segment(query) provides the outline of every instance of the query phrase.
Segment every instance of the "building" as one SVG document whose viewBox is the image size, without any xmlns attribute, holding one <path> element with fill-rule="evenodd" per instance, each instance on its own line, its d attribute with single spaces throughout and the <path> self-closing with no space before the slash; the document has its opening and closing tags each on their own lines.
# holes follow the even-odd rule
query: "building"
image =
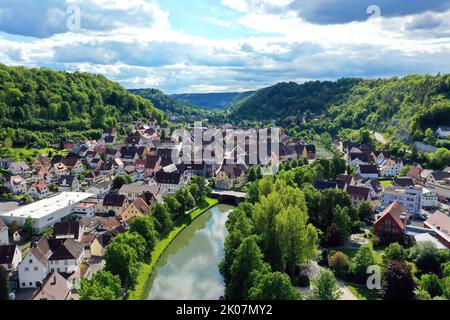
<svg viewBox="0 0 450 320">
<path fill-rule="evenodd" d="M 365 187 L 353 186 L 347 186 L 346 191 L 350 198 L 353 206 L 357 207 L 358 206 L 363 202 L 371 200 L 370 199 L 370 189 Z"/>
<path fill-rule="evenodd" d="M 216 174 L 214 178 L 215 186 L 217 189 L 226 190 L 237 189 L 243 186 L 247 181 L 246 173 L 245 170 L 245 166 L 237 164 L 223 164 Z"/>
<path fill-rule="evenodd" d="M 111 191 L 112 186 L 112 182 L 108 181 L 103 181 L 89 188 L 87 191 L 88 192 L 96 196 L 100 197 L 105 195 Z"/>
<path fill-rule="evenodd" d="M 446 138 L 450 137 L 450 126 L 440 126 L 436 132 L 436 135 L 440 138 Z"/>
<path fill-rule="evenodd" d="M 76 176 L 68 175 L 64 175 L 59 178 L 58 185 L 58 191 L 61 192 L 79 192 L 80 190 L 80 183 L 77 177 Z"/>
<path fill-rule="evenodd" d="M 448 247 L 446 248 L 450 248 L 450 217 L 440 212 L 437 212 L 430 216 L 430 218 L 424 223 L 425 227 L 430 229 L 434 231 L 436 234 L 438 239 Z"/>
<path fill-rule="evenodd" d="M 380 166 L 380 175 L 383 177 L 394 177 L 398 175 L 399 175 L 403 168 L 403 162 L 401 161 L 396 161 L 389 159 L 387 161 Z"/>
<path fill-rule="evenodd" d="M 62 276 L 57 272 L 53 272 L 44 282 L 42 286 L 33 294 L 32 300 L 40 300 L 59 301 L 70 300 L 71 297 L 72 283 L 68 281 Z"/>
<path fill-rule="evenodd" d="M 51 227 L 62 219 L 70 215 L 76 205 L 93 195 L 86 193 L 64 192 L 53 197 L 47 198 L 25 206 L 23 206 L 8 212 L 0 214 L 0 218 L 4 220 L 5 223 L 10 224 L 16 219 L 22 227 L 26 220 L 29 216 L 33 221 L 33 228 L 36 233 L 40 233 Z"/>
<path fill-rule="evenodd" d="M 188 183 L 190 178 L 186 171 L 182 172 L 178 170 L 167 172 L 163 170 L 159 170 L 154 176 L 151 181 L 151 185 L 155 186 L 159 189 L 167 190 L 166 192 L 169 194 L 174 194 Z"/>
<path fill-rule="evenodd" d="M 423 188 L 422 191 L 422 208 L 437 208 L 438 206 L 438 195 L 436 192 L 428 190 L 429 189 Z"/>
<path fill-rule="evenodd" d="M 403 187 L 395 186 L 391 185 L 386 188 L 382 195 L 381 202 L 381 207 L 386 208 L 396 201 L 400 202 L 402 206 L 408 213 L 413 214 L 417 216 L 421 213 L 422 203 L 422 187 Z"/>
<path fill-rule="evenodd" d="M 103 202 L 102 211 L 106 213 L 113 212 L 117 216 L 121 215 L 128 205 L 129 203 L 126 196 L 115 193 L 108 193 L 103 200 Z"/>
<path fill-rule="evenodd" d="M 76 241 L 80 242 L 83 235 L 84 234 L 82 225 L 79 222 L 75 221 L 72 221 L 68 222 L 60 222 L 56 223 L 53 227 L 53 237 L 56 239 L 72 239 Z"/>
<path fill-rule="evenodd" d="M 317 181 L 314 186 L 316 189 L 320 191 L 330 189 L 338 189 L 338 183 L 333 181 Z"/>
<path fill-rule="evenodd" d="M 362 164 L 360 164 L 358 168 L 358 174 L 365 179 L 377 179 L 378 177 L 379 172 L 378 170 L 378 166 L 374 165 Z"/>
<path fill-rule="evenodd" d="M 139 198 L 145 193 L 157 194 L 158 192 L 158 188 L 154 186 L 145 185 L 137 184 L 128 184 L 122 186 L 119 191 L 119 194 L 126 196 L 130 202 L 135 200 Z"/>
<path fill-rule="evenodd" d="M 7 225 L 6 225 L 2 219 L 0 219 L 0 245 L 9 245 L 9 230 Z"/>
<path fill-rule="evenodd" d="M 18 268 L 19 278 L 19 285 L 21 289 L 28 288 L 35 288 L 39 286 L 46 277 L 48 273 L 48 259 L 51 253 L 47 239 L 43 238 L 35 244 L 33 244 L 29 252 L 20 264 Z"/>
<path fill-rule="evenodd" d="M 439 197 L 450 199 L 450 174 L 449 172 L 441 171 L 434 171 L 436 172 L 431 172 L 427 175 L 425 184 L 427 188 L 428 189 L 435 192 L 439 195 Z"/>
<path fill-rule="evenodd" d="M 40 200 L 48 196 L 50 193 L 49 189 L 47 184 L 43 182 L 38 182 L 40 183 L 33 183 L 28 191 L 28 195 L 32 197 L 35 200 Z"/>
<path fill-rule="evenodd" d="M 75 206 L 75 207 L 72 213 L 74 215 L 81 218 L 86 217 L 93 217 L 95 216 L 97 211 L 97 207 L 96 203 L 92 202 L 86 202 L 88 201 L 84 202 L 81 202 Z"/>
<path fill-rule="evenodd" d="M 374 233 L 383 240 L 393 241 L 397 240 L 402 240 L 407 224 L 408 214 L 399 201 L 395 201 L 387 207 L 381 214 L 377 216 L 374 226 Z"/>
<path fill-rule="evenodd" d="M 27 184 L 24 178 L 21 176 L 15 175 L 17 176 L 11 176 L 7 182 L 6 181 L 5 187 L 9 189 L 13 194 L 26 194 L 27 192 Z"/>
<path fill-rule="evenodd" d="M 369 181 L 368 181 L 366 185 L 370 190 L 370 197 L 373 199 L 378 199 L 381 194 L 383 190 L 383 187 L 378 179 L 373 179 Z"/>
<path fill-rule="evenodd" d="M 0 245 L 0 265 L 8 272 L 17 270 L 18 265 L 19 265 L 22 260 L 22 253 L 18 245 Z"/>
<path fill-rule="evenodd" d="M 147 215 L 149 211 L 149 208 L 144 199 L 140 198 L 138 198 L 130 204 L 120 216 L 121 218 L 124 222 L 128 222 L 138 217 L 141 217 Z"/>
<path fill-rule="evenodd" d="M 31 172 L 30 166 L 23 161 L 18 161 L 20 162 L 11 162 L 8 167 L 8 171 L 13 175 L 18 175 L 24 177 L 28 176 L 32 173 Z"/>
</svg>

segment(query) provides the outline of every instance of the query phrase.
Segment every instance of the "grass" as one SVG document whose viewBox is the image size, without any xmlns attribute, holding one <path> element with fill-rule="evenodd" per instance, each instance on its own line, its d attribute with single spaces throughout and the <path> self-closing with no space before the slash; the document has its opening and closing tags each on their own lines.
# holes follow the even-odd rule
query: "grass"
<svg viewBox="0 0 450 320">
<path fill-rule="evenodd" d="M 383 188 L 385 188 L 392 184 L 392 180 L 380 180 L 380 184 L 381 184 Z"/>
<path fill-rule="evenodd" d="M 134 288 L 129 291 L 127 299 L 130 300 L 141 300 L 145 292 L 146 286 L 148 279 L 152 273 L 154 268 L 160 257 L 166 249 L 183 230 L 193 221 L 205 212 L 219 203 L 218 199 L 206 198 L 205 203 L 201 206 L 189 213 L 190 217 L 186 217 L 175 224 L 173 229 L 162 239 L 157 242 L 153 251 L 152 252 L 150 261 L 147 263 L 142 263 L 139 275 L 138 276 Z"/>
<path fill-rule="evenodd" d="M 25 160 L 28 158 L 30 161 L 34 159 L 41 154 L 48 156 L 49 152 L 52 152 L 53 155 L 60 154 L 64 152 L 67 153 L 67 151 L 59 151 L 53 148 L 44 148 L 40 149 L 30 148 L 32 149 L 24 148 L 0 148 L 0 157 L 4 157 L 5 158 L 10 157 L 16 160 L 17 161 L 21 160 Z"/>
<path fill-rule="evenodd" d="M 370 290 L 366 287 L 354 284 L 352 285 L 347 285 L 347 288 L 360 300 L 378 300 L 380 299 L 377 294 L 377 291 L 373 290 Z"/>
<path fill-rule="evenodd" d="M 329 250 L 333 250 L 342 252 L 343 253 L 349 257 L 349 259 L 351 259 L 357 254 L 358 250 L 358 248 L 329 248 Z M 365 246 L 369 246 L 373 251 L 372 252 L 376 263 L 380 265 L 382 264 L 382 257 L 380 253 L 380 252 L 373 250 L 372 243 L 369 244 Z"/>
</svg>

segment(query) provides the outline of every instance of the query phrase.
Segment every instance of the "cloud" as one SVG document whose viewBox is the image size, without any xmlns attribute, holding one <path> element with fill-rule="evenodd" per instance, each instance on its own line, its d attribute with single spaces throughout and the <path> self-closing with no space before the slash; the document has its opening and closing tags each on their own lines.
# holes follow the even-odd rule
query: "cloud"
<svg viewBox="0 0 450 320">
<path fill-rule="evenodd" d="M 160 10 L 158 6 L 152 3 L 149 3 L 144 0 L 129 0 L 127 1 L 117 0 L 24 0 L 18 1 L 0 0 L 0 30 L 12 34 L 42 38 L 49 37 L 56 34 L 69 32 L 68 21 L 72 21 L 75 15 L 79 13 L 80 25 L 83 30 L 99 31 L 108 31 L 125 27 L 149 27 L 157 25 L 161 25 L 168 26 L 167 18 L 168 14 Z M 73 8 L 80 9 L 74 11 Z"/>
</svg>

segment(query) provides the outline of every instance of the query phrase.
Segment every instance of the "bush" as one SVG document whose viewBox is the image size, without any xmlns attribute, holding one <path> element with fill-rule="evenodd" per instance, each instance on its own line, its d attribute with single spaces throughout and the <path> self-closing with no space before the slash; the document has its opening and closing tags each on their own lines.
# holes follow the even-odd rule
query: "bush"
<svg viewBox="0 0 450 320">
<path fill-rule="evenodd" d="M 335 273 L 337 277 L 345 277 L 348 273 L 348 271 L 350 267 L 350 260 L 348 256 L 341 252 L 337 252 L 333 255 L 329 256 L 328 260 L 329 266 Z"/>
<path fill-rule="evenodd" d="M 308 275 L 301 275 L 297 278 L 297 282 L 298 286 L 303 287 L 309 287 L 311 282 L 310 279 Z"/>
</svg>

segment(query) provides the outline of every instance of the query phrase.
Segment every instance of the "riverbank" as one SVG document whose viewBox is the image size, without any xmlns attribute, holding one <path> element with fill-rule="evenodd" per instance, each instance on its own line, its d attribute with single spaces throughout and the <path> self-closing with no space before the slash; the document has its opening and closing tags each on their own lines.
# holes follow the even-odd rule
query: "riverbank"
<svg viewBox="0 0 450 320">
<path fill-rule="evenodd" d="M 182 231 L 194 221 L 194 220 L 213 207 L 219 204 L 218 199 L 206 198 L 205 203 L 203 207 L 199 207 L 190 213 L 190 219 L 186 217 L 175 224 L 173 229 L 162 239 L 157 242 L 151 256 L 151 260 L 147 263 L 142 263 L 139 275 L 138 275 L 135 286 L 128 294 L 127 300 L 142 300 L 148 280 L 153 271 L 154 268 L 160 257 L 166 249 Z"/>
</svg>

